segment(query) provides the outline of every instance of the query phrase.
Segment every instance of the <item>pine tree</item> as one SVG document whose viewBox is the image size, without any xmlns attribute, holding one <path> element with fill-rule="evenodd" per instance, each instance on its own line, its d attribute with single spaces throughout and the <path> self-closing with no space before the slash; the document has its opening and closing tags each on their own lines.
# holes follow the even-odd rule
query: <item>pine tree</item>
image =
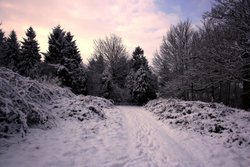
<svg viewBox="0 0 250 167">
<path fill-rule="evenodd" d="M 73 34 L 72 36 L 70 32 L 67 32 L 64 38 L 64 43 L 63 48 L 61 48 L 63 53 L 62 56 L 60 63 L 62 67 L 63 65 L 63 70 L 59 72 L 61 80 L 63 85 L 70 87 L 73 92 L 77 94 L 82 94 L 86 95 L 87 91 L 87 80 L 86 71 L 82 64 L 82 60 L 80 56 L 80 53 L 76 44 L 75 40 L 73 40 Z"/>
<path fill-rule="evenodd" d="M 64 56 L 66 42 L 65 41 L 65 32 L 61 27 L 59 24 L 58 26 L 53 29 L 51 35 L 50 33 L 48 44 L 49 42 L 48 52 L 45 56 L 45 62 L 47 63 L 56 64 L 60 64 Z"/>
<path fill-rule="evenodd" d="M 77 61 L 79 65 L 82 61 L 82 60 L 80 56 L 80 53 L 76 45 L 76 41 L 74 40 L 73 39 L 73 34 L 72 36 L 70 32 L 67 32 L 65 38 L 65 43 L 64 56 L 63 54 L 64 58 L 73 59 Z"/>
<path fill-rule="evenodd" d="M 87 79 L 86 72 L 85 68 L 74 59 L 69 59 L 65 58 L 64 60 L 63 58 L 62 64 L 59 69 L 58 72 L 59 78 L 60 78 L 63 85 L 66 86 L 70 87 L 72 91 L 76 94 L 82 94 L 86 95 L 87 93 Z"/>
<path fill-rule="evenodd" d="M 16 34 L 14 30 L 10 33 L 9 37 L 8 37 L 6 42 L 7 48 L 6 56 L 8 60 L 7 64 L 6 64 L 8 68 L 12 69 L 14 71 L 18 71 L 18 68 L 17 67 L 19 63 L 20 59 L 20 44 L 18 42 Z"/>
<path fill-rule="evenodd" d="M 20 62 L 18 66 L 20 74 L 22 75 L 29 76 L 33 78 L 37 75 L 38 66 L 41 60 L 41 56 L 39 53 L 39 46 L 37 40 L 35 39 L 36 35 L 36 34 L 32 27 L 30 27 L 26 32 L 26 39 L 24 38 L 22 43 L 21 50 Z"/>
<path fill-rule="evenodd" d="M 130 73 L 127 75 L 126 80 L 126 88 L 128 89 L 130 94 L 132 95 L 133 88 L 135 79 L 135 71 L 134 70 L 130 70 Z"/>
<path fill-rule="evenodd" d="M 81 94 L 86 95 L 87 93 L 87 81 L 86 70 L 83 66 L 79 66 L 78 68 L 74 70 L 71 76 L 72 81 L 71 86 L 72 84 L 71 88 L 72 86 L 72 91 L 77 94 Z"/>
<path fill-rule="evenodd" d="M 2 29 L 0 29 L 0 68 L 1 66 L 4 67 L 6 66 L 6 39 L 4 35 L 4 31 L 3 33 Z"/>
<path fill-rule="evenodd" d="M 152 74 L 143 67 L 139 68 L 141 69 L 138 69 L 136 73 L 135 73 L 133 86 L 132 91 L 132 96 L 134 101 L 141 105 L 144 104 L 150 100 L 156 98 L 157 85 L 155 84 L 154 79 Z"/>
<path fill-rule="evenodd" d="M 145 69 L 149 69 L 148 64 L 148 62 L 145 56 L 144 55 L 144 50 L 143 50 L 139 46 L 135 48 L 135 50 L 132 55 L 131 66 L 134 71 L 136 71 L 140 69 L 142 67 L 147 68 Z"/>
<path fill-rule="evenodd" d="M 126 86 L 129 90 L 132 97 L 132 101 L 133 101 L 141 105 L 145 103 L 149 100 L 156 98 L 157 84 L 157 80 L 155 76 L 152 73 L 148 65 L 148 61 L 144 55 L 144 51 L 139 46 L 135 48 L 135 50 L 132 55 L 132 59 L 130 61 L 130 73 L 127 75 L 126 80 Z"/>
<path fill-rule="evenodd" d="M 47 63 L 60 65 L 60 68 L 58 70 L 58 75 L 62 83 L 62 85 L 70 87 L 73 92 L 77 94 L 86 94 L 87 92 L 87 82 L 86 71 L 82 64 L 82 60 L 75 40 L 73 40 L 73 35 L 69 32 L 66 33 L 61 27 L 59 24 L 57 27 L 55 27 L 49 37 L 49 47 L 48 52 L 45 56 L 45 62 Z"/>
</svg>

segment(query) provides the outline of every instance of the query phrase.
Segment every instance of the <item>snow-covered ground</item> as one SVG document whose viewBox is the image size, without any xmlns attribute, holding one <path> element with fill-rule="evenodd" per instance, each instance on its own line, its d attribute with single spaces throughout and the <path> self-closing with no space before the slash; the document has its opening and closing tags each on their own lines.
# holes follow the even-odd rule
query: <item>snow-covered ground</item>
<svg viewBox="0 0 250 167">
<path fill-rule="evenodd" d="M 243 149 L 246 148 L 250 148 L 250 112 L 228 107 L 224 105 L 216 103 L 208 103 L 196 101 L 184 101 L 176 99 L 158 99 L 150 101 L 145 107 L 148 110 L 152 112 L 161 120 L 169 124 L 173 127 L 183 130 L 193 131 L 199 134 L 205 135 L 221 139 L 222 142 L 225 146 L 230 147 L 235 146 Z"/>
<path fill-rule="evenodd" d="M 0 68 L 0 138 L 3 137 L 13 136 L 17 134 L 25 135 L 25 133 L 29 127 L 39 127 L 45 129 L 50 128 L 55 126 L 54 117 L 53 113 L 50 112 L 49 107 L 56 100 L 64 98 L 70 98 L 74 96 L 72 92 L 66 89 L 61 88 L 57 86 L 53 85 L 42 84 L 37 81 L 24 77 L 8 69 L 4 68 Z"/>
<path fill-rule="evenodd" d="M 162 99 L 149 102 L 146 107 L 122 106 L 115 107 L 110 101 L 102 98 L 90 96 L 76 96 L 69 90 L 48 84 L 41 83 L 21 76 L 7 69 L 0 68 L 0 167 L 115 167 L 222 167 L 250 167 L 250 134 L 249 113 L 244 111 L 226 107 L 220 104 L 196 102 L 186 102 L 172 99 L 166 100 Z"/>
<path fill-rule="evenodd" d="M 9 146 L 0 147 L 0 166 L 9 167 L 27 167 L 31 166 L 44 167 L 100 167 L 143 167 L 147 166 L 156 167 L 219 167 L 223 166 L 228 167 L 249 166 L 250 162 L 249 157 L 244 156 L 233 147 L 229 148 L 220 143 L 217 138 L 213 138 L 170 128 L 167 124 L 163 123 L 155 118 L 153 114 L 147 111 L 142 107 L 120 106 L 116 108 L 103 109 L 105 119 L 93 119 L 82 121 L 75 119 L 69 118 L 65 120 L 65 117 L 59 120 L 57 127 L 48 130 L 36 129 L 31 129 L 25 138 L 18 141 L 14 140 Z"/>
<path fill-rule="evenodd" d="M 176 99 L 159 99 L 155 100 L 152 100 L 144 107 L 155 115 L 157 119 L 165 123 L 169 127 L 176 130 L 182 131 L 186 131 L 191 134 L 192 133 L 197 137 L 207 138 L 208 142 L 210 140 L 219 145 L 223 146 L 229 150 L 238 154 L 239 157 L 233 159 L 239 159 L 243 162 L 247 162 L 249 167 L 250 165 L 250 112 L 228 107 L 222 104 L 214 103 L 208 103 L 197 101 L 184 101 Z"/>
</svg>

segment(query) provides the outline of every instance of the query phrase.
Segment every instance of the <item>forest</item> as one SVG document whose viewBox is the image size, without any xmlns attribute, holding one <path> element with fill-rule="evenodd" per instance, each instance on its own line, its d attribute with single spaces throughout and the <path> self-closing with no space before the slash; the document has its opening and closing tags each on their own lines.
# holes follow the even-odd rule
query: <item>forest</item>
<svg viewBox="0 0 250 167">
<path fill-rule="evenodd" d="M 171 26 L 170 30 L 163 35 L 162 43 L 154 55 L 152 67 L 150 66 L 142 48 L 138 45 L 130 55 L 122 41 L 122 38 L 115 34 L 109 35 L 102 39 L 98 39 L 94 41 L 94 52 L 87 64 L 83 64 L 81 55 L 71 32 L 67 32 L 59 25 L 53 28 L 48 39 L 48 49 L 46 53 L 40 52 L 35 30 L 31 27 L 27 29 L 25 37 L 20 43 L 14 30 L 7 36 L 0 26 L 0 66 L 8 68 L 24 76 L 43 82 L 48 82 L 69 88 L 76 94 L 90 95 L 103 97 L 112 100 L 118 104 L 135 104 L 142 105 L 152 99 L 159 98 L 177 98 L 187 100 L 198 100 L 208 102 L 215 102 L 222 103 L 229 106 L 246 109 L 250 108 L 250 0 L 217 0 L 210 11 L 204 13 L 201 26 L 197 27 L 188 19 Z"/>
</svg>

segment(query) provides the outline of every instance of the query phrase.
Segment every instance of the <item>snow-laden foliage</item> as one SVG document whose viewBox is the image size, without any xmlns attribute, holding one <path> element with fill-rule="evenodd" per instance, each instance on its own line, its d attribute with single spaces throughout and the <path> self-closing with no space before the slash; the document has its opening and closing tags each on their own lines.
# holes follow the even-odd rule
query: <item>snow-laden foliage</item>
<svg viewBox="0 0 250 167">
<path fill-rule="evenodd" d="M 69 32 L 65 32 L 58 24 L 58 26 L 54 28 L 52 33 L 50 34 L 49 41 L 49 49 L 47 54 L 45 54 L 45 62 L 50 64 L 59 65 L 60 67 L 58 70 L 57 75 L 59 78 L 63 86 L 65 86 L 70 87 L 72 92 L 76 94 L 82 94 L 86 95 L 87 93 L 87 82 L 86 71 L 82 63 L 82 61 L 79 50 L 76 44 L 76 42 L 73 38 L 75 37 Z"/>
<path fill-rule="evenodd" d="M 87 78 L 86 76 L 84 67 L 80 64 L 74 59 L 69 59 L 65 58 L 63 61 L 62 65 L 59 68 L 57 74 L 58 72 L 58 77 L 59 77 L 63 85 L 71 88 L 71 91 L 75 93 L 76 94 L 82 94 L 86 95 L 87 91 Z"/>
<path fill-rule="evenodd" d="M 53 127 L 56 123 L 56 118 L 61 117 L 65 118 L 65 114 L 69 116 L 74 115 L 75 111 L 81 113 L 81 117 L 75 117 L 81 120 L 86 119 L 90 119 L 94 117 L 103 118 L 105 117 L 102 111 L 102 107 L 111 107 L 112 103 L 107 100 L 101 98 L 93 97 L 76 96 L 69 90 L 61 88 L 56 86 L 45 84 L 40 83 L 34 80 L 31 80 L 9 70 L 5 68 L 0 68 L 0 137 L 6 137 L 12 134 L 21 133 L 22 135 L 26 132 L 29 127 L 48 128 Z"/>
<path fill-rule="evenodd" d="M 154 113 L 161 120 L 177 128 L 194 131 L 203 135 L 221 138 L 224 144 L 228 146 L 236 145 L 240 147 L 250 147 L 250 113 L 243 110 L 236 109 L 224 106 L 224 105 L 216 103 L 207 103 L 196 101 L 185 101 L 174 99 L 157 99 L 149 102 L 145 105 L 146 109 Z"/>
<path fill-rule="evenodd" d="M 142 67 L 134 74 L 133 79 L 132 86 L 128 86 L 130 87 L 131 94 L 133 98 L 134 101 L 139 104 L 144 104 L 150 100 L 155 99 L 156 97 L 157 83 L 155 82 L 156 80 L 150 71 L 147 70 L 143 67 Z"/>
<path fill-rule="evenodd" d="M 55 99 L 63 97 L 70 97 L 74 95 L 71 92 L 60 88 L 41 84 L 34 80 L 31 80 L 9 70 L 5 68 L 1 68 L 0 71 L 0 122 L 1 122 L 0 129 L 3 137 L 6 134 L 12 134 L 20 132 L 23 133 L 30 127 L 37 125 L 47 128 L 48 127 L 52 127 L 53 122 L 47 120 L 53 117 L 48 111 L 47 104 L 49 104 Z"/>
</svg>

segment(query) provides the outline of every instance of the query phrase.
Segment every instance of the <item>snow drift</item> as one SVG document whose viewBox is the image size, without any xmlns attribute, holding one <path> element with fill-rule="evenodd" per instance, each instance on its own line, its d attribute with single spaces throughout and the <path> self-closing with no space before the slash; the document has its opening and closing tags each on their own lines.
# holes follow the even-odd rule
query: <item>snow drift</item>
<svg viewBox="0 0 250 167">
<path fill-rule="evenodd" d="M 7 137 L 20 132 L 23 136 L 29 127 L 50 128 L 56 125 L 56 118 L 60 117 L 63 118 L 66 116 L 77 118 L 79 120 L 90 119 L 94 117 L 98 117 L 101 119 L 105 118 L 101 108 L 108 107 L 112 107 L 112 103 L 109 101 L 101 98 L 88 96 L 77 96 L 73 94 L 70 90 L 53 85 L 45 84 L 39 82 L 22 76 L 12 71 L 5 68 L 0 68 L 0 137 Z"/>
<path fill-rule="evenodd" d="M 146 109 L 154 113 L 161 120 L 169 124 L 173 127 L 178 128 L 183 130 L 187 130 L 194 131 L 201 134 L 219 138 L 226 146 L 230 147 L 234 145 L 240 148 L 246 147 L 250 148 L 250 113 L 242 110 L 231 108 L 221 104 L 215 103 L 208 103 L 196 101 L 185 101 L 174 99 L 157 99 L 149 102 L 145 105 Z"/>
<path fill-rule="evenodd" d="M 65 119 L 70 119 L 72 118 L 81 121 L 92 119 L 105 119 L 106 117 L 103 111 L 103 108 L 109 108 L 113 107 L 113 103 L 112 103 L 108 100 L 98 97 L 90 96 L 86 96 L 78 95 L 80 96 L 76 96 L 69 98 L 65 98 L 54 101 L 54 104 L 52 105 L 50 110 L 52 110 L 61 118 Z"/>
</svg>

